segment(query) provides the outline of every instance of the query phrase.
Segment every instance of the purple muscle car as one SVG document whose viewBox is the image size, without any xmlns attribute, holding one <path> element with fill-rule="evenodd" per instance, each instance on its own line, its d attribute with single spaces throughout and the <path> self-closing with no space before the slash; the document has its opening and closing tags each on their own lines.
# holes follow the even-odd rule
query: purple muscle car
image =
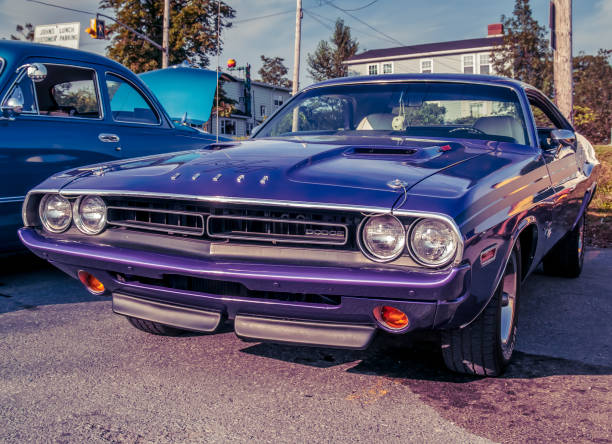
<svg viewBox="0 0 612 444">
<path fill-rule="evenodd" d="M 599 166 L 591 146 L 540 91 L 520 82 L 492 76 L 430 74 L 343 78 L 312 85 L 295 96 L 262 125 L 250 141 L 217 143 L 204 149 L 104 163 L 55 174 L 29 193 L 23 207 L 24 226 L 19 233 L 24 245 L 70 275 L 81 280 L 91 293 L 112 295 L 114 312 L 126 316 L 132 325 L 149 333 L 173 335 L 184 330 L 214 332 L 226 318 L 232 320 L 237 336 L 249 340 L 359 349 L 367 347 L 376 333 L 405 334 L 427 330 L 439 336 L 445 364 L 453 371 L 483 375 L 499 375 L 510 361 L 515 347 L 521 283 L 542 261 L 546 272 L 566 277 L 578 277 L 583 263 L 583 238 L 586 209 L 594 194 Z"/>
</svg>

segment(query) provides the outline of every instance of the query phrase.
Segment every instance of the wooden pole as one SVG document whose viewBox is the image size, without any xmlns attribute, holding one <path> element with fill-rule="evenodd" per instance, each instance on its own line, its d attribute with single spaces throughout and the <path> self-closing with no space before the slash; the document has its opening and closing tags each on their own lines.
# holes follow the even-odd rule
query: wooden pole
<svg viewBox="0 0 612 444">
<path fill-rule="evenodd" d="M 164 0 L 163 22 L 162 53 L 162 68 L 167 68 L 169 61 L 169 28 L 170 14 L 169 10 L 170 6 L 170 0 Z"/>
<path fill-rule="evenodd" d="M 293 79 L 292 84 L 292 95 L 295 95 L 299 89 L 299 80 L 300 58 L 301 34 L 302 6 L 302 0 L 297 0 L 295 34 L 294 57 Z M 295 133 L 298 129 L 298 109 L 296 108 L 293 113 L 292 130 Z"/>
<path fill-rule="evenodd" d="M 556 47 L 554 51 L 554 78 L 555 100 L 558 107 L 565 117 L 571 122 L 573 122 L 573 89 L 572 66 L 572 0 L 554 0 L 555 14 Z"/>
</svg>

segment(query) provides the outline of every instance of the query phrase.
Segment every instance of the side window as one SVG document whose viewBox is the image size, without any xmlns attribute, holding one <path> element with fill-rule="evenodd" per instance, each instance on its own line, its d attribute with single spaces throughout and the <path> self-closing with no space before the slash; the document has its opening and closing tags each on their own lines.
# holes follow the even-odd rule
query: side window
<svg viewBox="0 0 612 444">
<path fill-rule="evenodd" d="M 159 124 L 159 118 L 153 109 L 139 91 L 122 78 L 112 74 L 107 74 L 106 79 L 106 84 L 109 96 L 111 112 L 114 121 L 147 124 Z"/>
<path fill-rule="evenodd" d="M 535 120 L 538 136 L 539 144 L 541 148 L 546 149 L 550 147 L 550 134 L 551 130 L 560 128 L 562 127 L 554 122 L 554 117 L 549 114 L 546 109 L 535 99 L 530 98 L 529 102 L 531 110 Z"/>
<path fill-rule="evenodd" d="M 54 64 L 45 64 L 47 71 L 47 75 L 45 79 L 39 82 L 34 82 L 34 86 L 39 114 L 58 117 L 101 118 L 100 104 L 96 81 L 96 74 L 94 69 Z"/>
<path fill-rule="evenodd" d="M 3 106 L 12 98 L 23 103 L 23 114 L 38 114 L 43 116 L 93 118 L 97 119 L 101 117 L 100 104 L 96 80 L 96 74 L 93 69 L 57 64 L 45 64 L 47 71 L 46 77 L 38 82 L 33 82 L 24 72 L 5 99 Z"/>
</svg>

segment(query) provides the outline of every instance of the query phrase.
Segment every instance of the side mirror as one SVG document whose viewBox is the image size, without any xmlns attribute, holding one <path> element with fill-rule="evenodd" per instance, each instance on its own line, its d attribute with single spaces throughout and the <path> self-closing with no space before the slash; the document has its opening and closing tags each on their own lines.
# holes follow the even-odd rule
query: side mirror
<svg viewBox="0 0 612 444">
<path fill-rule="evenodd" d="M 47 76 L 47 69 L 45 65 L 41 63 L 31 63 L 33 64 L 28 64 L 20 66 L 17 71 L 26 68 L 26 74 L 29 78 L 35 82 L 40 82 L 44 80 Z"/>
<path fill-rule="evenodd" d="M 15 120 L 15 116 L 19 115 L 22 112 L 24 103 L 23 101 L 23 97 L 10 97 L 1 108 L 0 120 Z"/>
<path fill-rule="evenodd" d="M 562 147 L 576 148 L 577 144 L 576 134 L 573 131 L 564 129 L 553 129 L 550 134 L 551 141 L 551 145 L 558 150 Z"/>
<path fill-rule="evenodd" d="M 16 114 L 20 114 L 22 112 L 24 103 L 22 98 L 20 98 L 12 97 L 7 100 L 6 105 L 7 106 L 3 107 L 3 108 L 11 111 Z"/>
</svg>

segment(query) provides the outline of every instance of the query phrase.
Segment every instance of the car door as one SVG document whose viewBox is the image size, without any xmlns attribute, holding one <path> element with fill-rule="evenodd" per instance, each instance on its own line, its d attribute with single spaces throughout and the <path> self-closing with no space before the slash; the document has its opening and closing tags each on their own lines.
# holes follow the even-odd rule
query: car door
<svg viewBox="0 0 612 444">
<path fill-rule="evenodd" d="M 580 182 L 577 158 L 576 146 L 552 146 L 551 141 L 551 131 L 555 129 L 565 129 L 574 131 L 569 122 L 565 119 L 557 108 L 545 97 L 537 91 L 528 91 L 527 93 L 537 129 L 540 147 L 547 166 L 553 189 L 552 201 L 552 222 L 550 234 L 551 245 L 555 243 L 568 232 L 576 221 L 582 201 L 582 197 L 576 189 L 576 185 Z"/>
<path fill-rule="evenodd" d="M 108 97 L 107 112 L 115 125 L 120 147 L 124 157 L 137 157 L 175 151 L 205 147 L 213 141 L 212 136 L 206 138 L 194 130 L 189 131 L 176 128 L 169 120 L 161 108 L 148 96 L 147 92 L 125 76 L 116 72 L 108 71 L 105 74 L 104 88 Z"/>
<path fill-rule="evenodd" d="M 18 69 L 0 97 L 2 106 L 6 106 L 11 99 L 23 102 L 22 112 L 0 121 L 0 170 L 3 176 L 0 191 L 0 230 L 6 234 L 0 241 L 9 242 L 16 241 L 16 229 L 21 225 L 20 206 L 28 190 L 53 174 L 74 167 L 116 159 L 121 155 L 99 137 L 101 133 L 107 133 L 97 71 L 95 67 L 74 61 L 39 57 L 32 57 L 23 61 L 23 65 L 41 63 L 46 69 L 45 77 L 31 80 L 25 67 Z"/>
</svg>

